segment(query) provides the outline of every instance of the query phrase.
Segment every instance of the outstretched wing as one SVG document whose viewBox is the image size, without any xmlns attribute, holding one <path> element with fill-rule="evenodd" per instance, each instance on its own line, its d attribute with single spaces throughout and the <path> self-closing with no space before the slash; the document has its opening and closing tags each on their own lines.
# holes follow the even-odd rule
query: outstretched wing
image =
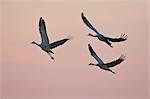
<svg viewBox="0 0 150 99">
<path fill-rule="evenodd" d="M 39 30 L 41 37 L 42 42 L 40 43 L 47 45 L 45 44 L 49 44 L 48 36 L 47 35 L 45 23 L 44 18 L 43 20 L 41 16 L 39 22 Z"/>
<path fill-rule="evenodd" d="M 93 49 L 90 44 L 88 44 L 89 50 L 92 56 L 97 60 L 99 64 L 104 64 L 104 63 L 98 56 Z"/>
<path fill-rule="evenodd" d="M 59 46 L 64 44 L 66 41 L 70 40 L 70 38 L 66 38 L 61 40 L 60 40 L 52 43 L 48 45 L 49 49 L 52 49 Z"/>
<path fill-rule="evenodd" d="M 82 12 L 81 15 L 83 21 L 87 26 L 98 34 L 99 34 L 99 33 L 92 25 L 86 18 Z"/>
<path fill-rule="evenodd" d="M 127 40 L 128 37 L 126 36 L 128 35 L 122 34 L 121 35 L 119 38 L 114 38 L 106 37 L 109 41 L 114 42 L 119 42 Z"/>
<path fill-rule="evenodd" d="M 119 64 L 125 60 L 125 56 L 123 55 L 121 55 L 119 59 L 116 60 L 109 63 L 103 64 L 106 65 L 108 68 L 113 67 Z"/>
</svg>

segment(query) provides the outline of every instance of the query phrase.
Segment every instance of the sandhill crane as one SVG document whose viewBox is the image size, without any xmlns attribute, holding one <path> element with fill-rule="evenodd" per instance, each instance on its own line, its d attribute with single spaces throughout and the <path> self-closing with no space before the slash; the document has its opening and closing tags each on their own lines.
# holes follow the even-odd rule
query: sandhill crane
<svg viewBox="0 0 150 99">
<path fill-rule="evenodd" d="M 86 25 L 88 27 L 94 31 L 97 35 L 89 34 L 87 35 L 89 36 L 96 37 L 101 41 L 105 42 L 111 47 L 113 47 L 110 42 L 118 42 L 125 41 L 127 39 L 127 35 L 123 34 L 120 34 L 122 35 L 118 38 L 113 38 L 107 37 L 103 35 L 95 29 L 92 25 L 87 19 L 82 12 L 81 15 L 83 21 Z"/>
<path fill-rule="evenodd" d="M 39 44 L 34 41 L 33 40 L 32 44 L 36 44 L 38 46 L 43 50 L 48 53 L 51 58 L 51 59 L 55 59 L 51 56 L 51 52 L 53 54 L 55 53 L 52 51 L 50 51 L 54 48 L 63 44 L 67 41 L 70 40 L 70 37 L 64 39 L 58 40 L 60 41 L 53 42 L 49 44 L 49 40 L 47 34 L 45 22 L 43 18 L 41 17 L 40 16 L 39 25 L 39 30 L 41 37 L 41 44 Z"/>
<path fill-rule="evenodd" d="M 122 55 L 116 60 L 108 63 L 104 63 L 98 56 L 93 49 L 90 44 L 88 44 L 89 50 L 91 55 L 97 60 L 98 64 L 95 64 L 91 63 L 88 65 L 92 65 L 97 66 L 104 70 L 109 71 L 115 74 L 115 72 L 113 72 L 110 68 L 115 66 L 119 64 L 123 61 L 125 60 L 125 57 L 126 56 Z"/>
</svg>

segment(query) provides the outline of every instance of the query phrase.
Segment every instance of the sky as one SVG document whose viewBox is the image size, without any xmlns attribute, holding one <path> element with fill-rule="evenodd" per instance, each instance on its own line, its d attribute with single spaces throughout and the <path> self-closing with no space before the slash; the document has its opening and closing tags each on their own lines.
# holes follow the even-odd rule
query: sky
<svg viewBox="0 0 150 99">
<path fill-rule="evenodd" d="M 23 1 L 15 0 L 3 0 L 1 3 L 0 27 L 1 33 L 0 32 L 1 42 L 0 46 L 1 58 L 0 56 L 1 64 L 1 73 L 0 92 L 3 99 L 148 99 L 149 91 L 148 93 L 149 85 L 149 67 L 150 63 L 148 63 L 149 47 L 149 24 L 150 20 L 148 18 L 148 1 L 140 1 L 142 0 L 134 1 L 100 1 L 96 0 L 92 1 L 70 1 L 66 0 L 48 1 L 38 1 L 32 0 L 28 1 L 22 0 Z M 49 56 L 37 46 L 30 43 L 34 40 L 40 44 L 40 35 L 38 29 L 38 24 L 40 16 L 45 20 L 50 43 L 70 36 L 73 38 L 60 47 L 53 49 L 55 60 L 51 60 Z M 114 37 L 118 37 L 123 33 L 128 34 L 128 41 L 117 43 L 113 43 L 114 48 L 111 48 L 106 44 L 95 38 L 89 37 L 87 35 L 94 32 L 88 28 L 81 20 L 81 14 L 82 12 L 98 31 L 107 36 Z M 126 57 L 126 61 L 111 69 L 117 73 L 115 75 L 110 72 L 104 71 L 97 67 L 91 67 L 87 65 L 91 62 L 96 64 L 96 61 L 90 54 L 88 50 L 88 43 L 92 46 L 95 51 L 104 62 L 109 62 L 115 60 L 123 53 Z"/>
</svg>

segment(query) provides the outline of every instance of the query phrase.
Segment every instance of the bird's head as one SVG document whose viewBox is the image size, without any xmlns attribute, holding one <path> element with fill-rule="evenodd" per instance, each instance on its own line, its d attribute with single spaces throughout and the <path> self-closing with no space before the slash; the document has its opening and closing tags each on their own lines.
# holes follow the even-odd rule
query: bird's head
<svg viewBox="0 0 150 99">
<path fill-rule="evenodd" d="M 36 44 L 36 42 L 34 41 L 32 41 L 31 44 Z"/>
<path fill-rule="evenodd" d="M 90 32 L 88 35 L 89 36 L 91 36 Z"/>
</svg>

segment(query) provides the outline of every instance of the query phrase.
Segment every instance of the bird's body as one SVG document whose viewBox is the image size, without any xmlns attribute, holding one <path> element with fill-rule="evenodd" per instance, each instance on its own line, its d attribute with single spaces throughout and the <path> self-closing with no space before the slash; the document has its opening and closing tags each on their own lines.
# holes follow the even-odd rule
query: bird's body
<svg viewBox="0 0 150 99">
<path fill-rule="evenodd" d="M 123 34 L 118 38 L 113 38 L 107 37 L 103 35 L 95 29 L 92 25 L 87 19 L 82 12 L 81 17 L 83 21 L 86 25 L 88 27 L 93 30 L 96 34 L 97 35 L 89 34 L 88 33 L 89 36 L 96 37 L 101 41 L 105 42 L 106 43 L 111 47 L 113 47 L 111 44 L 111 42 L 118 42 L 125 41 L 127 39 L 127 35 Z"/>
<path fill-rule="evenodd" d="M 93 49 L 90 44 L 88 44 L 89 50 L 91 55 L 97 60 L 98 64 L 95 64 L 91 63 L 88 65 L 92 65 L 97 66 L 104 70 L 109 71 L 115 74 L 115 72 L 113 72 L 110 68 L 115 66 L 119 64 L 123 61 L 124 61 L 125 57 L 124 55 L 121 55 L 120 58 L 119 58 L 116 60 L 108 63 L 104 63 L 98 56 Z"/>
<path fill-rule="evenodd" d="M 63 44 L 71 38 L 67 38 L 51 43 L 49 43 L 49 40 L 47 34 L 46 27 L 44 19 L 43 20 L 41 16 L 39 23 L 39 30 L 41 37 L 41 44 L 39 44 L 34 41 L 31 43 L 37 45 L 38 46 L 43 50 L 49 54 L 51 58 L 51 59 L 55 59 L 51 56 L 51 52 L 53 54 L 55 53 L 51 50 L 54 48 L 59 46 Z"/>
<path fill-rule="evenodd" d="M 54 54 L 54 52 L 52 52 L 50 48 L 48 46 L 44 45 L 40 45 L 41 49 L 48 53 L 50 52 L 50 53 Z"/>
</svg>

